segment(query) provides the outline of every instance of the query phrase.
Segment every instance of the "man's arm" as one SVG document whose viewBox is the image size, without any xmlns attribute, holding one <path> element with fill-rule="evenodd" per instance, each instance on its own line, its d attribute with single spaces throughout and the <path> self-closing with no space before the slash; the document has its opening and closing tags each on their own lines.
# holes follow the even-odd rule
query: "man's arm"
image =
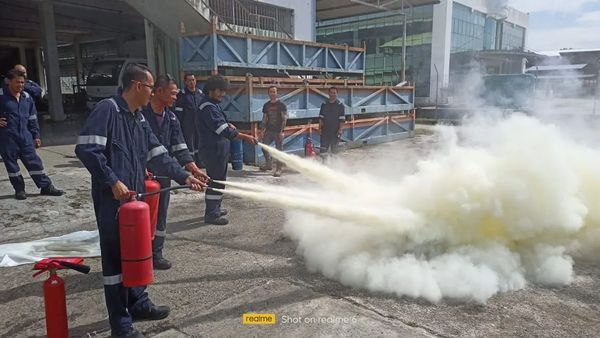
<svg viewBox="0 0 600 338">
<path fill-rule="evenodd" d="M 32 135 L 32 136 L 36 143 L 36 147 L 37 147 L 41 146 L 40 137 L 40 131 L 38 122 L 37 111 L 32 97 L 27 98 L 31 100 L 31 104 L 29 112 L 28 121 L 28 129 Z"/>
<path fill-rule="evenodd" d="M 25 80 L 24 90 L 34 97 L 36 97 L 41 98 L 43 91 L 43 90 L 40 85 L 35 82 L 31 80 Z"/>
<path fill-rule="evenodd" d="M 173 115 L 166 117 L 171 118 L 170 123 L 170 146 L 169 153 L 176 158 L 181 165 L 184 166 L 189 163 L 194 161 L 191 153 L 189 150 L 185 141 L 179 120 Z"/>
<path fill-rule="evenodd" d="M 337 133 L 338 137 L 340 137 L 342 133 L 342 127 L 345 122 L 345 106 L 341 103 L 339 104 L 338 117 L 339 121 L 338 122 L 338 129 Z"/>
<path fill-rule="evenodd" d="M 287 107 L 284 103 L 280 101 L 281 107 L 281 111 L 282 117 L 281 115 L 282 124 L 281 129 L 283 133 L 287 123 L 288 115 Z"/>
<path fill-rule="evenodd" d="M 325 103 L 322 103 L 321 108 L 320 106 L 319 117 L 319 131 L 317 132 L 321 133 L 323 129 L 324 111 L 323 112 Z"/>
<path fill-rule="evenodd" d="M 264 134 L 266 130 L 266 125 L 267 127 L 269 117 L 267 113 L 266 106 L 267 108 L 267 104 L 266 102 L 263 106 L 262 113 L 263 111 L 263 116 L 261 124 L 261 136 L 264 136 Z"/>
<path fill-rule="evenodd" d="M 117 176 L 107 164 L 107 159 L 104 153 L 110 133 L 109 127 L 113 114 L 112 105 L 107 99 L 98 103 L 87 120 L 77 140 L 77 144 L 75 148 L 75 152 L 77 156 L 88 170 L 93 178 L 109 187 L 113 187 L 119 180 Z"/>
<path fill-rule="evenodd" d="M 181 120 L 183 116 L 184 99 L 185 95 L 181 89 L 177 95 L 176 103 L 175 101 L 174 106 L 174 113 L 177 117 L 180 121 Z"/>
</svg>

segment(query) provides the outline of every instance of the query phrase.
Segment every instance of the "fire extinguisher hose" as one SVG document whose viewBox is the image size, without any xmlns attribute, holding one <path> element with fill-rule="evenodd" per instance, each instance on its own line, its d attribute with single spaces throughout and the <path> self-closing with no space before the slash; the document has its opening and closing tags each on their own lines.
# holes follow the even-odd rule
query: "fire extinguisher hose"
<svg viewBox="0 0 600 338">
<path fill-rule="evenodd" d="M 85 265 L 81 264 L 76 264 L 64 261 L 59 261 L 60 265 L 62 265 L 70 269 L 77 271 L 81 273 L 88 274 L 90 271 L 90 266 Z"/>
<path fill-rule="evenodd" d="M 175 190 L 184 189 L 190 189 L 192 185 L 179 185 L 181 186 L 176 186 L 164 188 L 154 192 L 140 193 L 136 193 L 134 198 L 139 199 L 148 196 L 162 193 L 163 192 Z M 212 188 L 208 187 L 205 189 L 209 190 Z"/>
</svg>

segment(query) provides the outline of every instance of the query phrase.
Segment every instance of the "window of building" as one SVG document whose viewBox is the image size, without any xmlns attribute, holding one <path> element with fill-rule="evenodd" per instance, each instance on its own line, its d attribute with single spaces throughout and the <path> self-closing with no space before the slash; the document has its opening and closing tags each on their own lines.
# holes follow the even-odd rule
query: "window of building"
<svg viewBox="0 0 600 338">
<path fill-rule="evenodd" d="M 402 60 L 403 24 L 404 16 L 396 14 L 384 12 L 339 19 L 328 20 L 317 23 L 317 41 L 325 43 L 342 44 L 359 47 L 366 46 L 365 80 L 367 85 L 394 85 L 401 82 Z M 433 20 L 433 5 L 415 7 L 409 12 L 407 22 L 406 53 L 406 70 L 407 80 L 416 83 L 416 96 L 429 96 L 429 84 L 431 61 L 431 47 Z"/>
</svg>

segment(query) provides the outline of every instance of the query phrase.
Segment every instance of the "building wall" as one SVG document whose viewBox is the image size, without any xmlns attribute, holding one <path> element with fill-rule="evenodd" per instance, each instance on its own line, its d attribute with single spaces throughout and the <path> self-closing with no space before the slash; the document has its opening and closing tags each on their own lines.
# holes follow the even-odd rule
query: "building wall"
<svg viewBox="0 0 600 338">
<path fill-rule="evenodd" d="M 436 93 L 436 88 L 448 88 L 450 79 L 450 60 L 452 53 L 457 52 L 500 49 L 505 50 L 524 49 L 526 44 L 528 21 L 528 14 L 519 12 L 512 8 L 505 6 L 508 0 L 441 0 L 440 4 L 434 5 L 432 41 L 432 57 L 430 89 L 430 93 Z M 431 95 L 427 101 L 431 103 L 435 101 L 435 96 Z M 496 21 L 496 15 L 502 16 L 504 20 Z M 437 71 L 433 65 L 437 66 Z"/>
<path fill-rule="evenodd" d="M 316 22 L 316 0 L 260 0 L 258 1 L 263 2 L 278 6 L 289 8 L 294 10 L 294 38 L 299 40 L 316 41 L 316 31 L 314 23 Z"/>
<path fill-rule="evenodd" d="M 317 24 L 317 40 L 324 43 L 341 44 L 366 48 L 365 82 L 369 85 L 396 85 L 402 81 L 402 41 L 404 16 L 395 13 L 381 12 L 340 19 L 326 20 Z M 418 6 L 408 15 L 407 24 L 406 51 L 406 69 L 407 81 L 416 82 L 417 96 L 429 96 L 429 73 L 432 50 L 431 46 L 433 13 L 433 6 Z"/>
<path fill-rule="evenodd" d="M 525 48 L 528 15 L 506 7 L 507 0 L 441 0 L 441 4 L 416 7 L 408 16 L 407 27 L 407 80 L 416 82 L 416 96 L 423 102 L 428 103 L 441 102 L 442 91 L 449 86 L 451 71 L 451 58 L 454 52 L 463 52 L 500 49 L 507 50 L 521 49 Z M 326 43 L 343 44 L 359 47 L 366 46 L 366 59 L 365 80 L 367 84 L 395 84 L 400 82 L 402 53 L 402 30 L 403 16 L 396 14 L 383 12 L 317 22 L 317 41 Z M 506 19 L 498 21 L 498 16 Z M 501 39 L 503 44 L 495 43 Z"/>
</svg>

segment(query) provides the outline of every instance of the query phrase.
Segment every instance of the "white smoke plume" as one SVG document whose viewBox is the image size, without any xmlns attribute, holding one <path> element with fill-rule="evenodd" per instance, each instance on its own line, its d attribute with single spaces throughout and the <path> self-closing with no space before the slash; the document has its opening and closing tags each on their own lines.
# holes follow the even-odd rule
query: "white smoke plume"
<svg viewBox="0 0 600 338">
<path fill-rule="evenodd" d="M 484 303 L 497 293 L 522 289 L 530 282 L 551 286 L 568 285 L 573 279 L 574 258 L 597 259 L 600 235 L 600 152 L 568 137 L 553 125 L 522 115 L 515 115 L 494 123 L 479 122 L 459 128 L 439 127 L 440 147 L 417 162 L 415 170 L 409 174 L 397 169 L 402 163 L 389 162 L 388 178 L 369 175 L 369 160 L 361 172 L 353 173 L 334 170 L 316 162 L 285 154 L 264 145 L 273 155 L 315 182 L 316 186 L 264 187 L 235 183 L 223 192 L 280 206 L 289 210 L 284 232 L 298 243 L 297 252 L 305 258 L 308 268 L 349 286 L 428 300 L 435 303 L 445 300 Z M 394 177 L 395 172 L 401 172 L 402 177 Z"/>
</svg>

